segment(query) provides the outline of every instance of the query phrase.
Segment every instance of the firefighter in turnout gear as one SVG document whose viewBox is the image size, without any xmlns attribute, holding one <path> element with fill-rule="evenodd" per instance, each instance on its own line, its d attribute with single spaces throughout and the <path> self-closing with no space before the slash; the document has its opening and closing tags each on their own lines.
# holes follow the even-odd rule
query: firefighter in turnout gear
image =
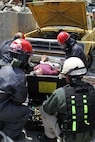
<svg viewBox="0 0 95 142">
<path fill-rule="evenodd" d="M 71 37 L 69 33 L 62 31 L 58 34 L 57 39 L 60 45 L 61 49 L 63 49 L 63 50 L 66 54 L 66 58 L 73 57 L 77 57 L 81 59 L 84 63 L 87 68 L 88 64 L 87 66 L 87 60 L 84 52 L 84 48 L 83 45 L 78 43 L 75 39 Z"/>
<path fill-rule="evenodd" d="M 76 57 L 71 57 L 67 59 L 66 59 L 63 66 L 62 73 L 66 76 L 66 80 L 67 84 L 63 87 L 57 88 L 51 95 L 48 99 L 44 101 L 40 109 L 43 123 L 44 127 L 44 136 L 40 138 L 40 142 L 57 142 L 57 138 L 64 140 L 61 142 L 94 142 L 95 135 L 94 131 L 95 125 L 94 121 L 95 117 L 94 112 L 95 114 L 95 90 L 93 86 L 83 81 L 83 76 L 86 74 L 87 70 L 83 62 L 80 58 Z"/>
<path fill-rule="evenodd" d="M 7 57 L 10 57 L 6 59 L 3 61 L 7 64 L 2 65 L 0 71 L 0 119 L 1 129 L 4 133 L 15 141 L 17 141 L 22 138 L 23 135 L 22 130 L 24 127 L 24 126 L 30 115 L 30 110 L 28 106 L 24 105 L 25 101 L 27 97 L 27 91 L 26 82 L 25 69 L 27 66 L 28 62 L 28 58 L 31 56 L 32 52 L 32 45 L 27 40 L 23 39 L 17 39 L 11 43 L 9 50 L 9 55 L 11 55 Z"/>
</svg>

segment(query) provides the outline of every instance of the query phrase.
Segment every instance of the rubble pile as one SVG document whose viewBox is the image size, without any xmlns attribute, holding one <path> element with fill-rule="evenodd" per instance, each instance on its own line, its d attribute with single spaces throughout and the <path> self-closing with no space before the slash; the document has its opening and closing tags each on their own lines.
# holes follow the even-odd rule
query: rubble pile
<svg viewBox="0 0 95 142">
<path fill-rule="evenodd" d="M 28 12 L 30 12 L 30 9 L 24 5 L 23 6 L 22 1 L 16 0 L 17 1 L 12 0 L 8 1 L 7 0 L 4 0 L 0 1 L 0 11 L 8 11 L 21 12 L 25 12 L 23 11 Z"/>
</svg>

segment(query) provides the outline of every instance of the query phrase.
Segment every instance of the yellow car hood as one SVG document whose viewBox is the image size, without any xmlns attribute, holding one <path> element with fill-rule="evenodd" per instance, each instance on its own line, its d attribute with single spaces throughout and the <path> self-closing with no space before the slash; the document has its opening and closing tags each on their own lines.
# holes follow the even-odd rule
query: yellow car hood
<svg viewBox="0 0 95 142">
<path fill-rule="evenodd" d="M 54 1 L 42 1 L 32 2 L 28 2 L 27 5 L 29 7 L 32 12 L 32 13 L 36 20 L 40 28 L 48 26 L 70 26 L 82 28 L 82 29 L 87 30 L 87 24 L 86 13 L 86 9 L 85 2 L 82 0 L 67 0 L 61 1 L 63 0 L 57 1 L 58 0 Z"/>
</svg>

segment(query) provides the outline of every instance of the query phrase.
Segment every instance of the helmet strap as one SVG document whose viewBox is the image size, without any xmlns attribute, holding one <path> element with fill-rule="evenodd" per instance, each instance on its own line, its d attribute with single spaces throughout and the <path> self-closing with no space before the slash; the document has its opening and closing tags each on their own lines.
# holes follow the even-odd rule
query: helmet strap
<svg viewBox="0 0 95 142">
<path fill-rule="evenodd" d="M 13 58 L 13 59 L 10 64 L 15 67 L 20 67 L 20 65 L 21 63 L 19 59 Z"/>
<path fill-rule="evenodd" d="M 74 68 L 69 70 L 66 74 L 70 74 L 72 71 L 77 70 L 84 69 L 86 67 L 81 67 L 79 68 L 78 66 Z"/>
</svg>

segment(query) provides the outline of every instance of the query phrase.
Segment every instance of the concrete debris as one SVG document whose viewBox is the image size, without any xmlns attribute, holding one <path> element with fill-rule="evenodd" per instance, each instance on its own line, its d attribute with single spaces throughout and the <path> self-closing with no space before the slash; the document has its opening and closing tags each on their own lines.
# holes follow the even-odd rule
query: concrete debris
<svg viewBox="0 0 95 142">
<path fill-rule="evenodd" d="M 5 6 L 3 2 L 1 0 L 0 2 L 0 10 L 4 9 Z"/>
<path fill-rule="evenodd" d="M 18 6 L 14 6 L 16 5 L 12 6 L 11 10 L 13 11 L 20 12 L 22 11 L 22 7 Z"/>
<path fill-rule="evenodd" d="M 9 0 L 11 1 L 0 1 L 0 11 L 7 11 L 20 12 L 31 12 L 29 8 L 23 5 L 22 4 L 20 0 L 16 5 L 15 1 L 14 3 L 13 0 Z"/>
<path fill-rule="evenodd" d="M 14 6 L 16 5 L 12 6 L 11 10 L 17 12 L 31 12 L 29 8 L 27 7 L 26 7 Z"/>
</svg>

